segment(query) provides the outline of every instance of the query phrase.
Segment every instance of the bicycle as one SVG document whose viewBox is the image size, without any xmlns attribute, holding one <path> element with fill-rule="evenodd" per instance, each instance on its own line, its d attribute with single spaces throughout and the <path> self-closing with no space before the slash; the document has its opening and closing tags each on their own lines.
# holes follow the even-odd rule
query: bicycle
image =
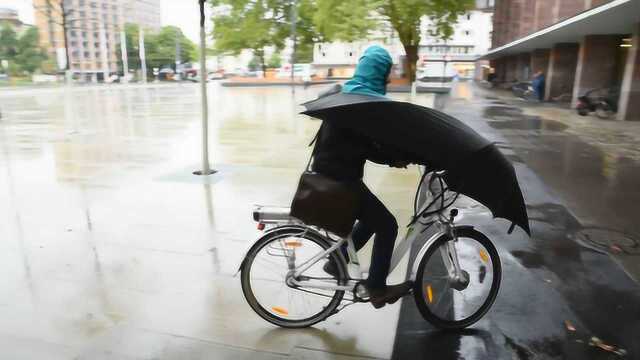
<svg viewBox="0 0 640 360">
<path fill-rule="evenodd" d="M 368 301 L 368 294 L 362 283 L 366 270 L 361 267 L 351 237 L 341 238 L 318 227 L 309 226 L 290 216 L 287 208 L 256 206 L 253 215 L 264 235 L 255 242 L 244 258 L 240 267 L 242 289 L 246 300 L 253 310 L 266 321 L 285 328 L 301 328 L 313 325 L 355 303 Z M 501 265 L 497 249 L 486 236 L 469 225 L 455 225 L 458 209 L 452 208 L 446 217 L 443 212 L 453 205 L 459 195 L 447 189 L 444 179 L 445 172 L 425 172 L 421 178 L 414 201 L 414 215 L 404 238 L 394 249 L 391 262 L 391 271 L 395 269 L 417 240 L 424 240 L 426 231 L 435 225 L 437 231 L 424 242 L 413 261 L 411 275 L 414 285 L 412 291 L 415 302 L 424 319 L 440 329 L 460 329 L 472 325 L 483 317 L 495 301 L 501 282 Z M 331 276 L 323 271 L 324 261 L 335 261 L 338 276 Z M 346 242 L 349 261 L 338 251 Z M 419 202 L 423 205 L 418 209 Z"/>
</svg>

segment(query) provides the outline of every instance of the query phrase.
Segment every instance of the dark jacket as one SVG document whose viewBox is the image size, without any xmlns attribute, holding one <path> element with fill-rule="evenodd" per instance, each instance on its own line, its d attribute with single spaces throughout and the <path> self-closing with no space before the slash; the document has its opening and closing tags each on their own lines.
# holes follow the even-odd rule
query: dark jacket
<svg viewBox="0 0 640 360">
<path fill-rule="evenodd" d="M 314 159 L 312 165 L 312 170 L 339 181 L 352 182 L 362 180 L 365 162 L 369 160 L 381 164 L 392 165 L 399 161 L 406 161 L 406 156 L 400 152 L 376 143 L 350 129 L 341 127 L 331 123 L 323 122 L 314 146 Z"/>
</svg>

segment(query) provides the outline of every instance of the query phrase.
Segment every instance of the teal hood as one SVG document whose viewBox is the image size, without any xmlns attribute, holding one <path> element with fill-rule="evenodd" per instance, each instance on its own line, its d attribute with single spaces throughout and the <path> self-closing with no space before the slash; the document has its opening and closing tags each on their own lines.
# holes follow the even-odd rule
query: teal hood
<svg viewBox="0 0 640 360">
<path fill-rule="evenodd" d="M 359 60 L 353 77 L 344 84 L 342 92 L 347 93 L 384 97 L 386 93 L 386 81 L 393 63 L 390 55 L 384 48 L 375 45 L 366 49 L 366 50 Z"/>
</svg>

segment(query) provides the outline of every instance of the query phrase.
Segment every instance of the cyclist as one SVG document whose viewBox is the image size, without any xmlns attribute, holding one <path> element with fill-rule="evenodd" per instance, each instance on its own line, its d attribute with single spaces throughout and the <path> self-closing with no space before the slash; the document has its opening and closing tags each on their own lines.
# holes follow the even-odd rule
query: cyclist
<svg viewBox="0 0 640 360">
<path fill-rule="evenodd" d="M 376 143 L 366 137 L 346 128 L 324 122 L 317 139 L 312 170 L 339 181 L 348 183 L 359 194 L 358 219 L 352 231 L 352 239 L 357 250 L 362 248 L 374 233 L 375 235 L 371 263 L 368 277 L 364 284 L 368 291 L 372 305 L 376 308 L 396 302 L 399 298 L 408 293 L 411 287 L 411 282 L 388 286 L 386 283 L 398 228 L 396 219 L 380 200 L 369 190 L 362 180 L 365 162 L 369 160 L 395 167 L 405 167 L 408 163 L 405 155 Z M 346 82 L 342 89 L 342 93 L 384 97 L 392 65 L 392 60 L 388 52 L 380 46 L 370 46 L 359 60 L 353 78 Z M 330 260 L 323 266 L 326 272 L 335 276 L 337 272 L 335 264 Z"/>
</svg>

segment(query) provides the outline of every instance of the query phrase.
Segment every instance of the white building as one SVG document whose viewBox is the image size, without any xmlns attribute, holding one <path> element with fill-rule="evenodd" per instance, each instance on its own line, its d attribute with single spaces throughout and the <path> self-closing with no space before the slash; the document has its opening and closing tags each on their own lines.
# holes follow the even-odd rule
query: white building
<svg viewBox="0 0 640 360">
<path fill-rule="evenodd" d="M 486 7 L 477 6 L 477 9 L 460 16 L 453 35 L 451 39 L 445 41 L 429 36 L 428 30 L 431 22 L 426 18 L 421 25 L 421 42 L 419 51 L 418 78 L 427 77 L 448 77 L 457 76 L 461 78 L 473 78 L 476 74 L 476 60 L 481 56 L 487 53 L 491 46 L 491 39 L 493 8 L 493 1 L 480 1 L 476 3 L 483 3 Z M 481 67 L 482 63 L 477 65 Z"/>
</svg>

